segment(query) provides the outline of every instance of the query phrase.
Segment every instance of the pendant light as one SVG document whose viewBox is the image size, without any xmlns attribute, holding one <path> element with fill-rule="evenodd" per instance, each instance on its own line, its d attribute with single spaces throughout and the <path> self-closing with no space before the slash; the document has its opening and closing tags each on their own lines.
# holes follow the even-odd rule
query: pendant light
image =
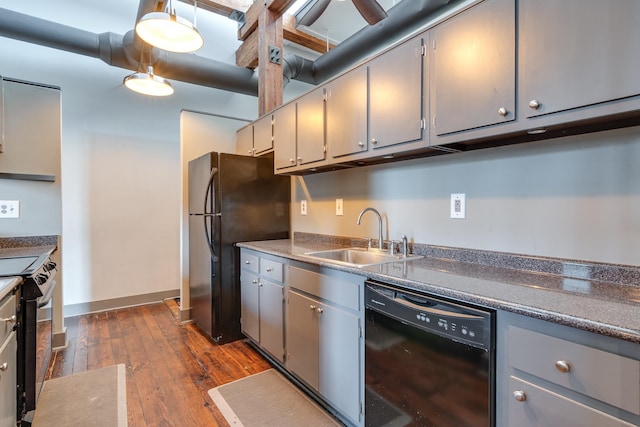
<svg viewBox="0 0 640 427">
<path fill-rule="evenodd" d="M 167 79 L 154 75 L 152 66 L 147 66 L 147 72 L 137 72 L 125 77 L 123 83 L 129 89 L 138 93 L 153 96 L 167 96 L 173 94 L 174 90 L 170 83 Z"/>
<path fill-rule="evenodd" d="M 194 1 L 194 25 L 187 20 L 176 15 L 172 7 L 170 0 L 168 4 L 168 12 L 153 12 L 145 14 L 138 22 L 135 27 L 135 31 L 140 38 L 151 45 L 161 49 L 173 52 L 183 53 L 194 52 L 204 45 L 204 40 L 195 26 L 195 13 L 197 9 L 197 1 Z"/>
</svg>

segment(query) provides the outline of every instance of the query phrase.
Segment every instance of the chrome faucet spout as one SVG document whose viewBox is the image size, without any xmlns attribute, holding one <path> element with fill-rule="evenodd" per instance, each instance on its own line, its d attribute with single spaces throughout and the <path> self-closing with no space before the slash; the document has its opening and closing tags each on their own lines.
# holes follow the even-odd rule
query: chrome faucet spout
<svg viewBox="0 0 640 427">
<path fill-rule="evenodd" d="M 356 224 L 359 225 L 361 224 L 361 220 L 364 214 L 368 211 L 370 211 L 376 214 L 378 218 L 379 226 L 379 236 L 378 247 L 381 251 L 383 248 L 383 241 L 382 222 L 382 218 L 379 212 L 375 209 L 371 207 L 367 207 L 361 211 L 358 217 Z"/>
</svg>

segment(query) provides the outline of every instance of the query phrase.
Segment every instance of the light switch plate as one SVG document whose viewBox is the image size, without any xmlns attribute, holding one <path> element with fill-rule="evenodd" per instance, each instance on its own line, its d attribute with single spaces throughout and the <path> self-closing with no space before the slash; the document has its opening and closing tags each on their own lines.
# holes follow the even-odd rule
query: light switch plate
<svg viewBox="0 0 640 427">
<path fill-rule="evenodd" d="M 339 216 L 343 216 L 343 199 L 339 198 L 341 199 L 336 199 L 336 215 Z"/>
<path fill-rule="evenodd" d="M 300 207 L 300 211 L 301 215 L 307 215 L 307 201 L 305 200 L 301 200 Z"/>
<path fill-rule="evenodd" d="M 465 219 L 466 212 L 465 193 L 459 193 L 457 194 L 451 194 L 451 198 L 450 217 L 454 219 Z"/>
<path fill-rule="evenodd" d="M 15 200 L 0 200 L 0 218 L 19 218 L 19 201 Z"/>
</svg>

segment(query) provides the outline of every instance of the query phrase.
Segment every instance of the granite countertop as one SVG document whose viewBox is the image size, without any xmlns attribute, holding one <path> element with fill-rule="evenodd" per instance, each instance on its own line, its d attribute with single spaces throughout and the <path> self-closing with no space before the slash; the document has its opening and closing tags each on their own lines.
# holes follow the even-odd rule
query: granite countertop
<svg viewBox="0 0 640 427">
<path fill-rule="evenodd" d="M 277 240 L 237 243 L 238 246 L 312 264 L 324 266 L 361 275 L 376 280 L 455 299 L 490 308 L 508 311 L 633 342 L 640 343 L 640 286 L 589 279 L 576 278 L 575 275 L 550 274 L 515 268 L 497 267 L 429 256 L 408 262 L 396 262 L 360 268 L 348 267 L 306 256 L 306 252 L 344 247 L 344 243 L 285 240 Z"/>
<path fill-rule="evenodd" d="M 20 277 L 5 277 L 0 279 L 0 301 L 8 294 L 18 285 L 23 281 Z"/>
</svg>

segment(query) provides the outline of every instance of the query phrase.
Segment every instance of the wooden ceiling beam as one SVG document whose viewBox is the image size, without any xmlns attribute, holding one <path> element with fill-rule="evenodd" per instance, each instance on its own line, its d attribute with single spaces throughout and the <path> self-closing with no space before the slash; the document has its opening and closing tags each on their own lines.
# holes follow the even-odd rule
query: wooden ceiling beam
<svg viewBox="0 0 640 427">
<path fill-rule="evenodd" d="M 235 11 L 237 11 L 245 13 L 254 2 L 251 0 L 220 0 L 216 1 L 210 0 L 197 0 L 197 6 L 199 9 L 206 10 L 223 16 L 228 17 Z M 193 5 L 195 0 L 180 0 L 181 2 Z"/>
<path fill-rule="evenodd" d="M 295 25 L 295 16 L 290 14 L 283 14 L 283 38 L 286 40 L 298 45 L 323 54 L 336 46 L 319 38 L 311 36 L 304 32 L 298 30 Z"/>
</svg>

